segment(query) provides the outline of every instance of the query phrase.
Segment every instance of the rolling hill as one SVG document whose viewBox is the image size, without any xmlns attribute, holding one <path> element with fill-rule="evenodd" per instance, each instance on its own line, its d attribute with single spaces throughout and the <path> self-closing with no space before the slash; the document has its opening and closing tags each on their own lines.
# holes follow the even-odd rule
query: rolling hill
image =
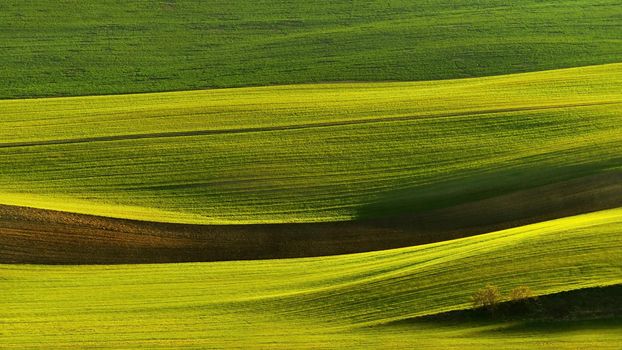
<svg viewBox="0 0 622 350">
<path fill-rule="evenodd" d="M 82 347 L 153 348 L 197 347 L 293 348 L 395 347 L 440 348 L 527 348 L 535 346 L 553 349 L 606 346 L 620 343 L 619 318 L 585 321 L 552 321 L 535 329 L 529 321 L 499 321 L 481 324 L 472 322 L 440 323 L 394 323 L 400 320 L 466 308 L 472 292 L 487 283 L 496 283 L 504 292 L 518 285 L 528 285 L 539 295 L 590 287 L 622 284 L 622 210 L 615 209 L 560 219 L 467 238 L 400 249 L 331 257 L 207 263 L 95 266 L 0 265 L 0 313 L 3 348 Z"/>
<path fill-rule="evenodd" d="M 0 157 L 9 166 L 0 168 L 0 214 L 0 263 L 147 263 L 302 257 L 361 252 L 435 242 L 594 211 L 622 206 L 622 64 L 597 66 L 479 78 L 407 83 L 352 83 L 263 87 L 148 94 L 11 100 L 1 101 Z"/>
<path fill-rule="evenodd" d="M 483 78 L 411 83 L 375 83 L 285 86 L 151 94 L 1 101 L 0 157 L 11 167 L 0 168 L 0 203 L 133 219 L 198 224 L 229 224 L 323 222 L 373 218 L 438 209 L 607 172 L 619 173 L 622 162 L 622 64 L 598 66 Z"/>
<path fill-rule="evenodd" d="M 0 349 L 148 348 L 289 349 L 619 349 L 622 340 L 622 6 L 615 0 L 508 1 L 494 0 L 248 1 L 143 1 L 0 1 L 0 338 Z M 498 286 L 505 296 L 518 286 L 531 288 L 539 301 L 503 303 L 492 309 L 474 309 L 470 297 L 487 284 Z"/>
<path fill-rule="evenodd" d="M 79 264 L 161 263 L 286 258 L 342 254 L 395 248 L 448 240 L 551 219 L 622 206 L 622 174 L 618 172 L 607 172 L 596 176 L 579 178 L 441 209 L 375 219 L 336 222 L 304 223 L 211 225 L 165 223 L 112 218 L 32 208 L 0 205 L 0 263 Z"/>
</svg>

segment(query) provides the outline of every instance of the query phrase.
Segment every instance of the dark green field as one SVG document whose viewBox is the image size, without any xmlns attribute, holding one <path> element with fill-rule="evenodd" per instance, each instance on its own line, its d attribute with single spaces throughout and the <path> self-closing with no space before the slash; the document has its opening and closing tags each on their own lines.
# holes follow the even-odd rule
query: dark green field
<svg viewBox="0 0 622 350">
<path fill-rule="evenodd" d="M 622 6 L 615 0 L 534 1 L 469 0 L 300 1 L 189 1 L 57 1 L 41 0 L 30 2 L 7 0 L 0 3 L 0 98 L 80 95 L 199 89 L 204 88 L 337 81 L 432 80 L 502 74 L 617 62 L 622 59 Z"/>
</svg>

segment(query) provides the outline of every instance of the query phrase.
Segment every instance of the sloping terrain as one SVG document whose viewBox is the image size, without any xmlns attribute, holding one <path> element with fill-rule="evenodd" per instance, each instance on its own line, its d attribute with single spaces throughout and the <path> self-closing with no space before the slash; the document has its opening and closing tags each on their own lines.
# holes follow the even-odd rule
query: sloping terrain
<svg viewBox="0 0 622 350">
<path fill-rule="evenodd" d="M 243 1 L 237 0 L 189 1 L 63 1 L 42 0 L 31 2 L 4 0 L 0 4 L 0 98 L 88 95 L 197 89 L 217 87 L 323 82 L 328 81 L 431 80 L 503 74 L 618 62 L 622 61 L 622 9 L 617 0 L 571 0 L 557 1 L 445 0 L 301 1 L 295 0 Z"/>
<path fill-rule="evenodd" d="M 575 349 L 620 349 L 622 334 L 622 10 L 619 0 L 504 1 L 498 0 L 424 0 L 316 1 L 280 0 L 146 1 L 0 0 L 0 349 L 180 349 Z M 515 287 L 528 286 L 540 301 L 502 303 L 493 311 L 472 308 L 471 295 L 489 283 L 498 286 L 505 296 Z"/>
<path fill-rule="evenodd" d="M 564 323 L 536 329 L 510 322 L 486 324 L 464 323 L 449 325 L 402 324 L 395 326 L 394 321 L 469 307 L 468 296 L 486 283 L 495 283 L 505 292 L 518 285 L 528 285 L 539 295 L 589 287 L 622 284 L 622 209 L 614 209 L 545 222 L 473 237 L 414 247 L 368 253 L 316 258 L 204 263 L 100 266 L 64 266 L 0 265 L 0 313 L 3 348 L 95 347 L 140 348 L 202 348 L 333 348 L 356 347 L 479 348 L 489 345 L 501 348 L 548 348 L 605 347 L 618 344 L 622 337 L 617 319 L 582 324 Z"/>
<path fill-rule="evenodd" d="M 443 241 L 597 210 L 622 207 L 622 173 L 613 171 L 594 176 L 561 182 L 446 208 L 385 218 L 339 222 L 272 224 L 217 225 L 178 224 L 119 219 L 22 207 L 0 206 L 0 263 L 75 264 L 101 264 L 179 262 L 288 258 L 342 254 L 387 249 Z"/>
<path fill-rule="evenodd" d="M 464 309 L 400 320 L 388 325 L 397 324 L 405 324 L 415 322 L 429 322 L 436 323 L 449 322 L 481 321 L 516 320 L 532 322 L 536 321 L 569 320 L 586 320 L 591 321 L 599 319 L 609 319 L 622 317 L 622 284 L 603 287 L 595 287 L 578 289 L 539 296 L 535 296 L 515 301 L 507 300 L 500 301 L 492 310 L 484 308 Z"/>
<path fill-rule="evenodd" d="M 4 165 L 0 170 L 0 203 L 140 220 L 201 224 L 232 224 L 321 222 L 375 219 L 390 216 L 420 213 L 573 180 L 619 171 L 622 160 L 622 64 L 607 65 L 494 77 L 437 82 L 306 85 L 138 95 L 0 101 L 0 156 Z"/>
</svg>

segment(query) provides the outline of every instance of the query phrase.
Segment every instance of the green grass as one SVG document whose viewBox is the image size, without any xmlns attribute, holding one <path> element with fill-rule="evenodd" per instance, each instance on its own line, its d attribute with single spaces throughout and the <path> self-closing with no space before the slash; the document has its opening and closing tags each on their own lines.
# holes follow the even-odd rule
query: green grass
<svg viewBox="0 0 622 350">
<path fill-rule="evenodd" d="M 458 349 L 492 346 L 496 348 L 615 348 L 622 339 L 619 320 L 582 323 L 563 322 L 537 326 L 512 322 L 478 324 L 470 322 L 440 325 L 420 323 L 390 325 L 392 321 L 469 307 L 468 296 L 486 283 L 496 283 L 505 292 L 518 285 L 528 285 L 539 295 L 581 288 L 622 283 L 622 209 L 614 209 L 551 221 L 457 240 L 401 249 L 332 257 L 215 263 L 98 266 L 0 265 L 0 317 L 3 348 L 60 348 L 77 346 L 115 348 L 233 348 L 357 348 L 400 347 Z"/>
<path fill-rule="evenodd" d="M 505 1 L 498 0 L 246 1 L 6 1 L 0 4 L 0 203 L 141 220 L 204 224 L 326 222 L 400 216 L 452 207 L 476 217 L 478 200 L 515 198 L 536 203 L 547 185 L 573 184 L 580 194 L 564 192 L 545 201 L 564 213 L 566 201 L 583 209 L 594 203 L 615 203 L 615 182 L 622 170 L 622 30 L 622 7 L 617 0 Z M 499 349 L 616 349 L 622 344 L 621 317 L 543 322 L 513 319 L 412 322 L 413 318 L 469 308 L 468 296 L 489 282 L 506 291 L 524 284 L 540 295 L 622 283 L 622 207 L 449 241 L 385 251 L 316 258 L 174 264 L 45 266 L 0 264 L 0 349 L 150 348 L 330 349 L 334 348 Z M 46 241 L 35 234 L 36 245 Z"/>
<path fill-rule="evenodd" d="M 147 220 L 195 223 L 219 223 L 306 222 L 356 219 L 439 208 L 608 171 L 620 171 L 622 163 L 622 63 L 597 66 L 482 78 L 406 83 L 355 83 L 282 86 L 131 95 L 0 101 L 0 160 L 0 203 Z"/>
<path fill-rule="evenodd" d="M 265 1 L 134 1 L 130 3 L 114 1 L 35 1 L 4 0 L 0 5 L 0 98 L 100 94 L 197 89 L 201 88 L 331 81 L 428 80 L 491 75 L 617 62 L 622 61 L 622 8 L 617 0 L 580 0 L 550 1 L 526 0 L 511 2 L 496 0 L 430 0 L 318 1 L 308 2 L 295 0 Z"/>
</svg>

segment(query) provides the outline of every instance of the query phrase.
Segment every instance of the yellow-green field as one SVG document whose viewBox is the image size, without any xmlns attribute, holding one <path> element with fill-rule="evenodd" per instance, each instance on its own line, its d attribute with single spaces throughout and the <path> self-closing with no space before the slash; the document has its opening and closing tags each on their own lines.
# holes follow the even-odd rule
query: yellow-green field
<svg viewBox="0 0 622 350">
<path fill-rule="evenodd" d="M 0 101 L 0 156 L 6 166 L 0 167 L 0 203 L 146 220 L 192 223 L 270 223 L 327 221 L 371 218 L 405 210 L 411 212 L 439 208 L 609 171 L 619 171 L 622 152 L 622 64 L 606 65 L 473 79 L 404 83 L 353 83 L 283 86 L 132 95 Z"/>
<path fill-rule="evenodd" d="M 435 349 L 439 350 L 516 349 L 622 349 L 622 8 L 619 0 L 365 0 L 150 1 L 0 0 L 0 349 Z M 498 288 L 504 297 L 477 303 L 472 297 Z"/>
<path fill-rule="evenodd" d="M 622 209 L 615 209 L 556 220 L 463 239 L 401 249 L 332 257 L 212 263 L 97 266 L 50 266 L 0 265 L 0 317 L 3 348 L 173 348 L 185 346 L 192 348 L 407 348 L 480 348 L 486 346 L 511 349 L 522 348 L 574 349 L 579 348 L 615 348 L 622 339 L 618 320 L 595 321 L 581 328 L 581 323 L 557 321 L 536 329 L 523 322 L 510 322 L 435 324 L 418 323 L 393 325 L 391 321 L 470 307 L 468 296 L 486 283 L 496 283 L 505 292 L 518 285 L 528 285 L 539 295 L 580 288 L 622 284 Z"/>
</svg>

